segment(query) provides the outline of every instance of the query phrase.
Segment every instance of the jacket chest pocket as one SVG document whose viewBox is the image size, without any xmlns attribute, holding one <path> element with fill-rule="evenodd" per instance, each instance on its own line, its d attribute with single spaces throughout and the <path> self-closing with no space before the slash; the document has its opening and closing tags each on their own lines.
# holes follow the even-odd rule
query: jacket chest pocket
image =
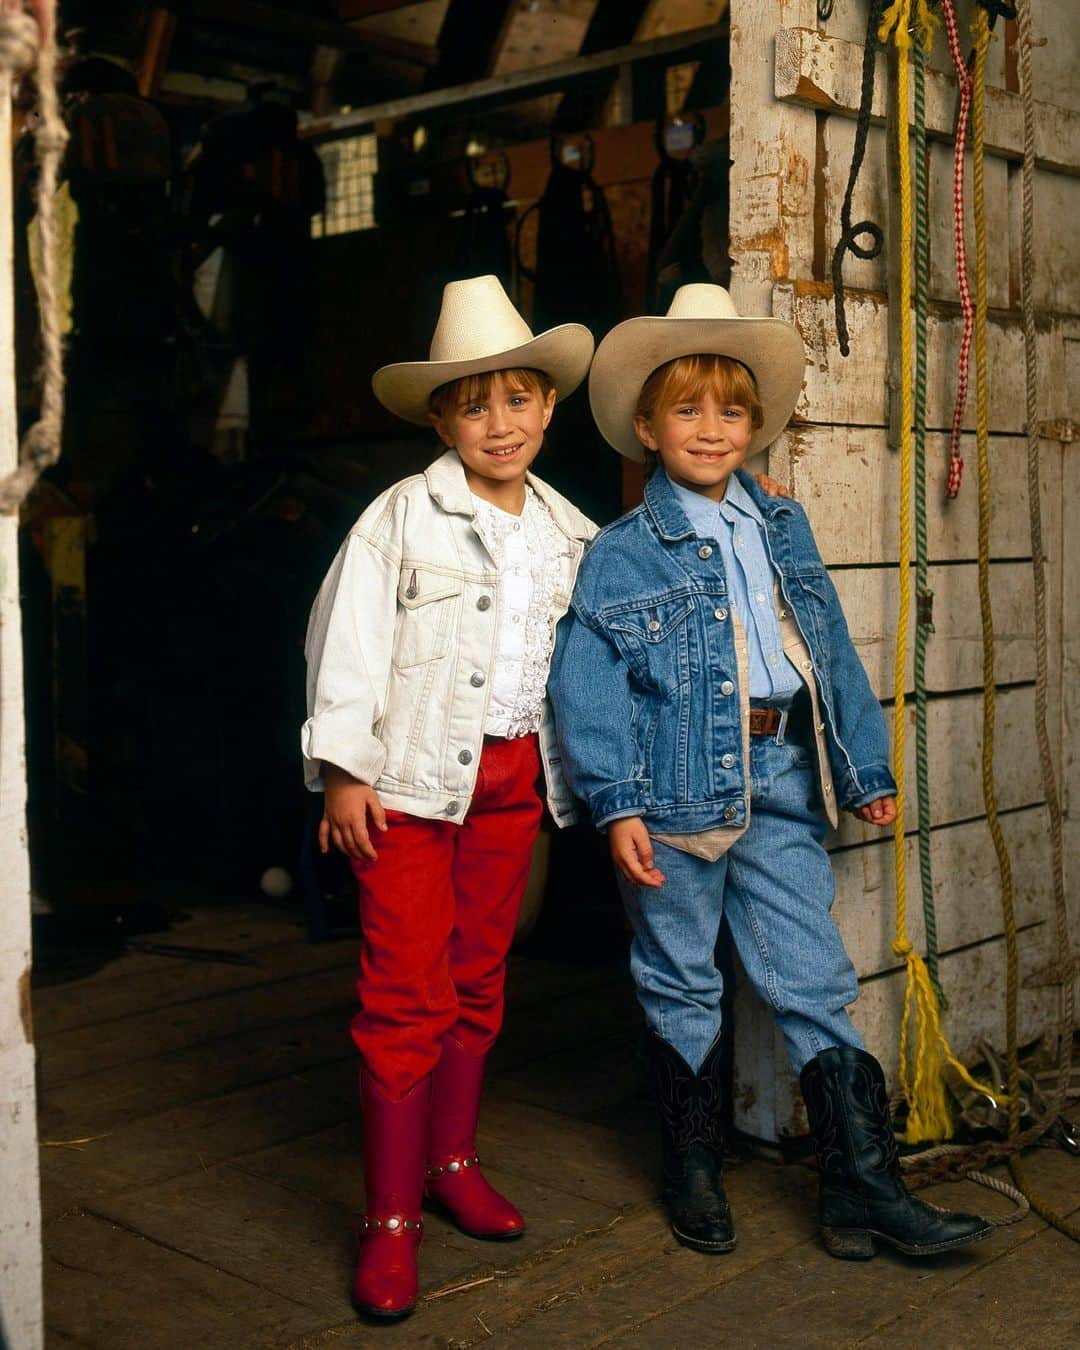
<svg viewBox="0 0 1080 1350">
<path fill-rule="evenodd" d="M 818 637 L 816 656 L 823 668 L 827 668 L 829 652 L 830 586 L 827 574 L 822 567 L 798 572 L 793 579 L 795 585 L 801 590 L 804 603 L 803 610 L 804 619 L 800 626 L 806 630 L 808 620 L 813 630 L 804 634 L 809 638 Z"/>
<path fill-rule="evenodd" d="M 398 670 L 421 665 L 444 658 L 449 650 L 459 609 L 462 584 L 460 579 L 427 569 L 405 567 L 401 573 L 397 597 L 398 604 L 393 659 L 393 664 Z"/>
<path fill-rule="evenodd" d="M 690 680 L 689 619 L 695 607 L 693 598 L 683 598 L 617 614 L 606 620 L 607 630 L 640 684 L 663 695 L 671 695 Z"/>
</svg>

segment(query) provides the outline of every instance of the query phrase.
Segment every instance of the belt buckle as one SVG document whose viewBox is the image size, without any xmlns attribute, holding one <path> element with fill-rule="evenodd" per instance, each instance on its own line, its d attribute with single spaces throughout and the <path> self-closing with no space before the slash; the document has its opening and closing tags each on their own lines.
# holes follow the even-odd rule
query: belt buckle
<svg viewBox="0 0 1080 1350">
<path fill-rule="evenodd" d="M 760 706 L 749 708 L 749 727 L 751 735 L 781 737 L 786 726 L 788 718 L 788 710 L 778 708 L 774 706 Z"/>
</svg>

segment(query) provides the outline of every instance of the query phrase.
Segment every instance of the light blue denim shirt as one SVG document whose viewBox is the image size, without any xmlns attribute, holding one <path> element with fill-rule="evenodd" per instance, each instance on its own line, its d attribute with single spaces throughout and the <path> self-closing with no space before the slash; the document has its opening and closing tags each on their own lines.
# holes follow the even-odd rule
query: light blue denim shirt
<svg viewBox="0 0 1080 1350">
<path fill-rule="evenodd" d="M 745 628 L 749 662 L 749 698 L 783 704 L 793 699 L 803 685 L 799 675 L 784 651 L 779 621 L 774 609 L 774 575 L 766 553 L 763 516 L 736 475 L 729 477 L 725 497 L 718 502 L 672 481 L 672 490 L 698 536 L 718 543 L 728 584 L 729 601 Z"/>
</svg>

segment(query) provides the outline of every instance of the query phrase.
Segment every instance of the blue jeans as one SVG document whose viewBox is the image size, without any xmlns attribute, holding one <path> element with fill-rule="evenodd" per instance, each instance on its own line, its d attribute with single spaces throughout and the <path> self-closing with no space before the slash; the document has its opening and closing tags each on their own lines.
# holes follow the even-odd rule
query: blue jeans
<svg viewBox="0 0 1080 1350">
<path fill-rule="evenodd" d="M 722 977 L 713 959 L 721 920 L 725 913 L 740 961 L 760 997 L 772 1008 L 796 1073 L 822 1051 L 833 1046 L 864 1046 L 846 1011 L 858 993 L 856 975 L 830 913 L 835 891 L 830 859 L 821 844 L 827 827 L 814 806 L 815 778 L 807 748 L 771 737 L 751 737 L 751 826 L 720 860 L 709 862 L 654 840 L 655 864 L 667 877 L 662 889 L 638 887 L 618 876 L 622 898 L 635 933 L 631 949 L 631 969 L 649 1025 L 697 1071 L 720 1032 Z"/>
</svg>

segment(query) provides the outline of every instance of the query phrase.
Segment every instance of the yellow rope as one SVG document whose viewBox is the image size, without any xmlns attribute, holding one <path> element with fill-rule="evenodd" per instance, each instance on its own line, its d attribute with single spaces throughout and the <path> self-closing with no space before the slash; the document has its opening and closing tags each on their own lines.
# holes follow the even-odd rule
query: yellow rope
<svg viewBox="0 0 1080 1350">
<path fill-rule="evenodd" d="M 942 1032 L 939 1005 L 926 965 L 909 940 L 907 925 L 906 852 L 904 820 L 905 716 L 905 671 L 910 609 L 913 390 L 910 316 L 911 278 L 911 177 L 908 114 L 912 0 L 895 0 L 885 12 L 878 35 L 882 43 L 892 38 L 898 52 L 897 127 L 900 202 L 899 293 L 895 301 L 903 307 L 900 348 L 901 430 L 900 434 L 899 605 L 894 676 L 894 769 L 897 785 L 897 813 L 894 829 L 896 892 L 896 927 L 892 951 L 905 961 L 907 975 L 900 1038 L 900 1078 L 908 1109 L 906 1138 L 909 1143 L 948 1139 L 954 1131 L 943 1074 L 947 1061 L 969 1085 L 983 1091 L 952 1052 Z M 925 0 L 914 0 L 921 18 Z"/>
</svg>

